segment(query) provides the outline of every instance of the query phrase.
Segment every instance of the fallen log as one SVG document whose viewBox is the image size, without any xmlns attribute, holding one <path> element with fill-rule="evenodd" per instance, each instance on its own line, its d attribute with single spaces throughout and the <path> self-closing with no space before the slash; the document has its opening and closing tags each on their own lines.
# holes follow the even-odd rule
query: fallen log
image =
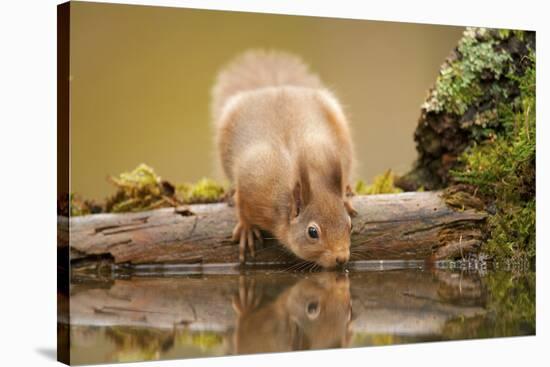
<svg viewBox="0 0 550 367">
<path fill-rule="evenodd" d="M 187 264 L 238 263 L 238 246 L 231 241 L 232 230 L 236 223 L 235 209 L 224 203 L 191 205 L 183 207 L 159 209 L 145 212 L 117 214 L 96 214 L 72 218 L 58 217 L 58 250 L 69 248 L 71 263 L 75 264 L 105 259 L 116 264 L 157 264 L 174 263 Z M 483 225 L 487 216 L 485 212 L 470 207 L 458 208 L 448 205 L 441 192 L 414 192 L 410 193 L 357 196 L 352 198 L 353 204 L 359 214 L 353 218 L 352 245 L 352 260 L 393 259 L 435 259 L 460 257 L 479 249 L 483 235 Z M 273 239 L 267 239 L 257 250 L 255 259 L 247 258 L 247 263 L 261 264 L 293 262 L 294 258 Z"/>
</svg>

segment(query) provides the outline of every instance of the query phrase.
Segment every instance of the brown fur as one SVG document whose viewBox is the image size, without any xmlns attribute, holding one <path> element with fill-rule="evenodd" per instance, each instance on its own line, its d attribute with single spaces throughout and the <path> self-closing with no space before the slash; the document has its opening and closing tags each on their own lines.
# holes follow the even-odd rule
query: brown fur
<svg viewBox="0 0 550 367">
<path fill-rule="evenodd" d="M 239 294 L 234 296 L 233 305 L 237 318 L 231 346 L 234 354 L 279 352 L 312 349 L 318 349 L 348 347 L 352 336 L 352 306 L 349 279 L 343 275 L 331 272 L 314 273 L 309 277 L 300 281 L 281 292 L 276 299 L 269 301 L 265 300 L 261 288 L 256 289 L 255 284 L 248 285 L 244 282 L 240 285 Z"/>
<path fill-rule="evenodd" d="M 244 262 L 244 252 L 247 247 L 254 256 L 254 242 L 261 239 L 258 229 L 269 231 L 285 246 L 300 258 L 317 263 L 325 267 L 332 267 L 349 259 L 350 232 L 351 226 L 349 215 L 354 211 L 346 197 L 346 191 L 350 184 L 353 160 L 353 149 L 347 120 L 337 100 L 297 57 L 278 52 L 251 51 L 242 55 L 221 72 L 213 91 L 213 111 L 217 143 L 224 172 L 236 187 L 235 199 L 239 220 L 234 232 L 234 239 L 240 242 L 240 260 Z M 307 235 L 308 227 L 314 225 L 320 233 L 319 240 L 313 240 Z"/>
</svg>

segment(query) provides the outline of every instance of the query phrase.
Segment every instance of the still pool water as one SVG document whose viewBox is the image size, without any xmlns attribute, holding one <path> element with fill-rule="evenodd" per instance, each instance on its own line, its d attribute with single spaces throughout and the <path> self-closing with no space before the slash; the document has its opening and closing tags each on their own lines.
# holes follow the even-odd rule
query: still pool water
<svg viewBox="0 0 550 367">
<path fill-rule="evenodd" d="M 535 271 L 529 268 L 513 269 L 456 266 L 451 263 L 430 267 L 417 263 L 392 263 L 367 262 L 353 265 L 348 271 L 328 272 L 286 272 L 279 269 L 239 271 L 220 268 L 193 270 L 175 267 L 160 269 L 139 268 L 133 275 L 102 278 L 73 279 L 70 289 L 70 319 L 71 363 L 78 364 L 167 359 L 332 348 L 357 347 L 435 341 L 527 335 L 535 335 Z"/>
</svg>

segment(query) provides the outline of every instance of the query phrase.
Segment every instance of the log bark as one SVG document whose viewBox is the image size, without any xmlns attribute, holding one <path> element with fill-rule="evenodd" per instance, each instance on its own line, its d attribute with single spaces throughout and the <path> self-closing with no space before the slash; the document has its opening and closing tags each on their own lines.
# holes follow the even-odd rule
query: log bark
<svg viewBox="0 0 550 367">
<path fill-rule="evenodd" d="M 224 203 L 191 205 L 185 207 L 160 209 L 146 212 L 118 214 L 97 214 L 70 218 L 58 217 L 58 251 L 69 249 L 73 266 L 102 259 L 119 264 L 135 265 L 140 264 L 164 264 L 168 263 L 191 264 L 238 263 L 238 246 L 231 241 L 232 230 L 236 223 L 235 209 Z M 351 198 L 358 214 L 353 220 L 352 243 L 352 260 L 393 259 L 435 259 L 459 257 L 478 249 L 483 236 L 482 228 L 487 215 L 485 212 L 469 208 L 458 210 L 448 205 L 440 192 L 415 192 L 411 193 L 358 196 Z M 250 264 L 288 263 L 296 260 L 273 239 L 268 239 L 257 249 L 255 259 L 246 259 Z"/>
</svg>

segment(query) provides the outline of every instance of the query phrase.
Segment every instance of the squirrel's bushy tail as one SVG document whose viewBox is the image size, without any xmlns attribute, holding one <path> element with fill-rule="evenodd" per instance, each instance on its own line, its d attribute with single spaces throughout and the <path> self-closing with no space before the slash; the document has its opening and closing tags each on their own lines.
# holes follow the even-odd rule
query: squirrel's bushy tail
<svg viewBox="0 0 550 367">
<path fill-rule="evenodd" d="M 285 85 L 318 88 L 322 88 L 322 84 L 319 78 L 310 72 L 308 67 L 299 57 L 285 52 L 279 51 L 251 50 L 240 55 L 223 68 L 218 76 L 212 92 L 212 110 L 214 121 L 218 121 L 223 108 L 229 98 L 241 92 L 272 86 L 281 86 Z"/>
</svg>

